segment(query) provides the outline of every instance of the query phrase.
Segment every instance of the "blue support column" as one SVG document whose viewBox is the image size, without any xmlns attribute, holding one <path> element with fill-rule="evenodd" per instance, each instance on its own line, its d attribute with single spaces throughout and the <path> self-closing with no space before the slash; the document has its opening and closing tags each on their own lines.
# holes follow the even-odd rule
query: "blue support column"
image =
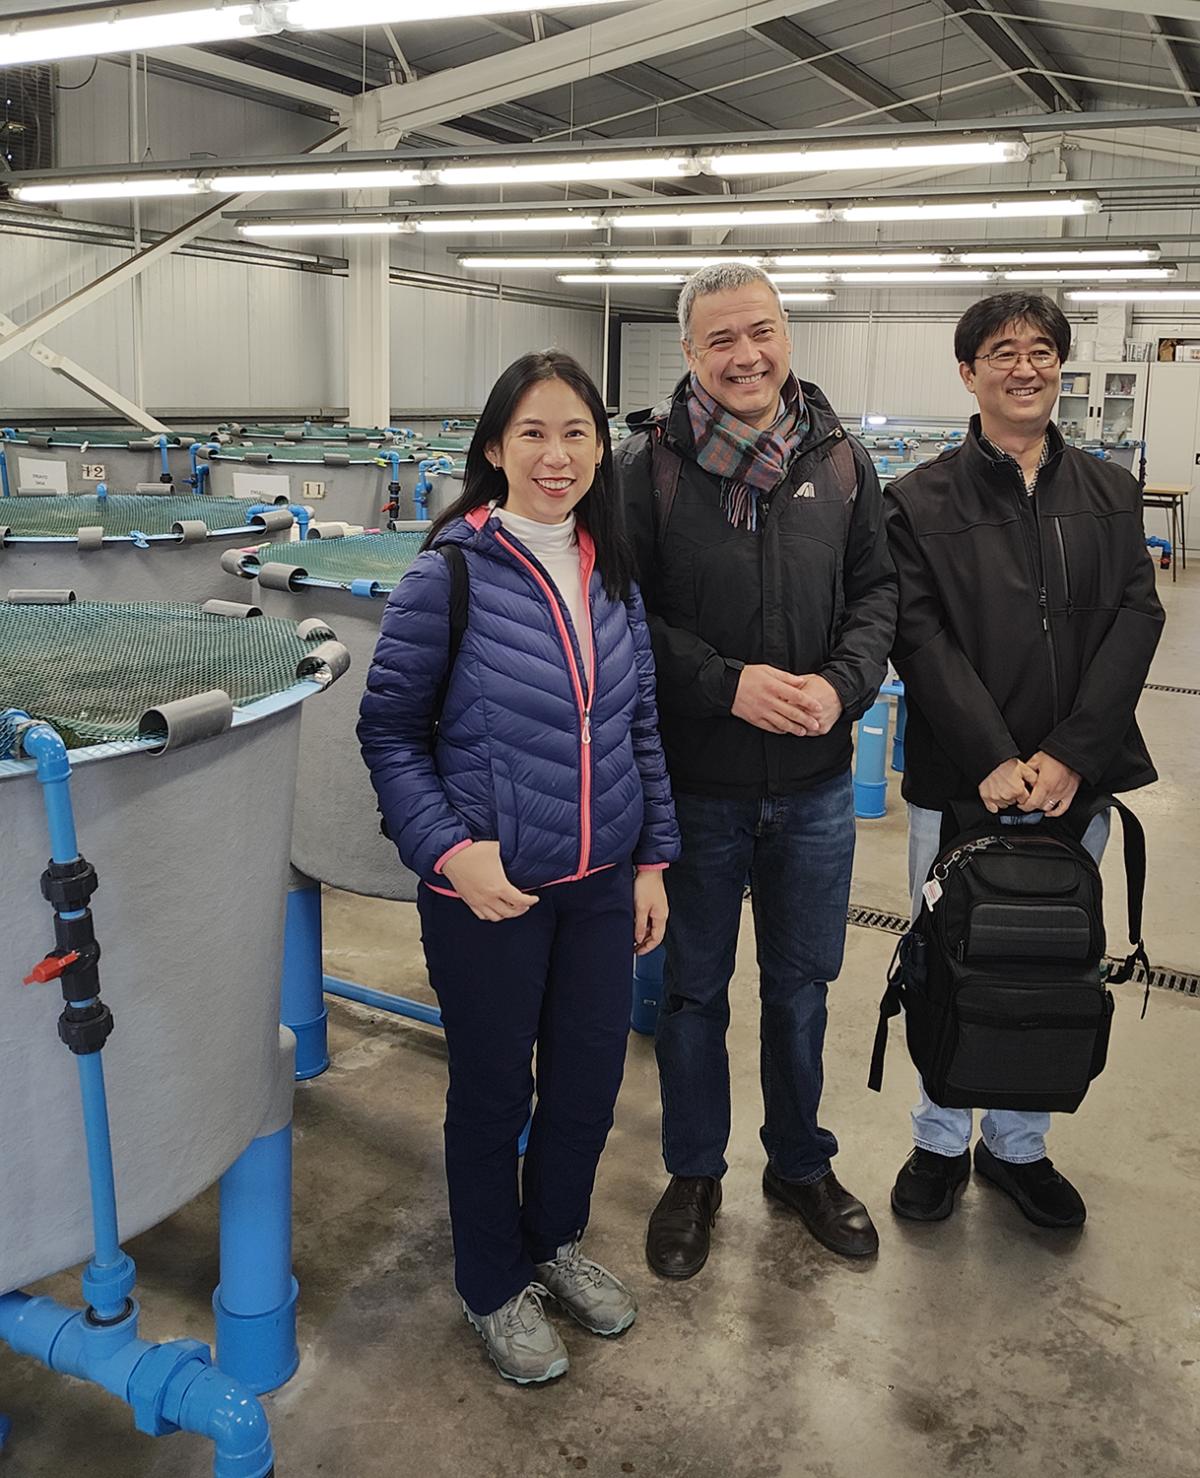
<svg viewBox="0 0 1200 1478">
<path fill-rule="evenodd" d="M 296 1335 L 296 1311 L 299 1289 L 292 1272 L 292 1134 L 290 1120 L 283 1128 L 255 1139 L 220 1180 L 220 1252 L 221 1280 L 213 1296 L 216 1331 L 216 1365 L 257 1396 L 280 1387 L 294 1374 L 300 1361 Z"/>
<path fill-rule="evenodd" d="M 644 956 L 635 957 L 633 975 L 633 998 L 630 1024 L 633 1030 L 644 1035 L 654 1035 L 661 999 L 665 960 L 665 943 Z"/>
<path fill-rule="evenodd" d="M 327 1012 L 323 998 L 321 902 L 319 884 L 294 870 L 288 892 L 281 992 L 281 1020 L 296 1036 L 296 1079 L 302 1081 L 318 1076 L 329 1066 L 327 1038 Z"/>
<path fill-rule="evenodd" d="M 887 698 L 881 696 L 859 722 L 857 728 L 853 789 L 855 817 L 874 819 L 886 815 L 886 780 L 887 736 L 889 715 Z"/>
</svg>

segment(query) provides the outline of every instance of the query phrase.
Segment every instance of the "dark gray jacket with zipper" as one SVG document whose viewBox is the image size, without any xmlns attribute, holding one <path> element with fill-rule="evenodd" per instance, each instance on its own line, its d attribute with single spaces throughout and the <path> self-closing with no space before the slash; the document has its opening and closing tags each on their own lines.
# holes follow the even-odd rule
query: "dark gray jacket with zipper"
<svg viewBox="0 0 1200 1478">
<path fill-rule="evenodd" d="M 735 797 L 763 797 L 798 792 L 842 773 L 850 763 L 852 723 L 870 707 L 884 678 L 895 622 L 896 581 L 888 551 L 878 479 L 867 453 L 846 433 L 817 386 L 800 381 L 811 419 L 807 435 L 776 488 L 761 500 L 758 532 L 732 527 L 721 506 L 722 482 L 696 464 L 684 377 L 668 403 L 627 419 L 639 432 L 616 447 L 616 466 L 654 647 L 660 726 L 672 784 L 680 792 Z M 731 709 L 743 665 L 766 663 L 795 674 L 820 673 L 840 696 L 844 713 L 826 736 L 774 735 L 732 716 Z M 682 463 L 678 490 L 664 529 L 658 530 L 654 511 L 653 440 L 658 435 Z M 848 498 L 830 459 L 834 445 L 850 440 L 856 484 Z"/>
<path fill-rule="evenodd" d="M 909 697 L 903 796 L 915 805 L 942 810 L 949 799 L 974 796 L 980 782 L 1002 761 L 1044 751 L 1081 774 L 1086 785 L 1107 791 L 1128 791 L 1158 778 L 1133 715 L 1165 620 L 1144 541 L 1141 490 L 1127 471 L 1068 446 L 1051 423 L 1049 452 L 1030 497 L 1016 465 L 988 448 L 976 416 L 963 443 L 894 482 L 887 491 L 889 540 L 900 583 L 899 618 L 893 660 Z"/>
</svg>

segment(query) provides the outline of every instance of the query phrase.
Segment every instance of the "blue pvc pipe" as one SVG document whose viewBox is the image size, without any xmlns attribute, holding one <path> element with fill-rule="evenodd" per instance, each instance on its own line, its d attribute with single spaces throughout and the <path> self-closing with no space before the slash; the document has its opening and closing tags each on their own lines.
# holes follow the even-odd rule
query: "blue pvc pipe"
<svg viewBox="0 0 1200 1478">
<path fill-rule="evenodd" d="M 296 1333 L 296 1307 L 300 1288 L 292 1274 L 292 1132 L 290 1123 L 278 1131 L 254 1140 L 220 1180 L 220 1245 L 221 1279 L 213 1297 L 218 1367 L 257 1395 L 279 1388 L 294 1374 L 300 1361 Z"/>
<path fill-rule="evenodd" d="M 168 437 L 160 434 L 156 443 L 160 452 L 162 468 L 160 481 L 164 483 L 170 483 L 174 480 L 169 468 L 168 445 Z"/>
<path fill-rule="evenodd" d="M 304 885 L 289 889 L 286 909 L 281 991 L 281 1023 L 292 1030 L 297 1040 L 295 1078 L 301 1081 L 316 1077 L 328 1068 L 327 1016 L 322 989 L 322 934 L 320 888 L 314 881 L 306 880 Z"/>
<path fill-rule="evenodd" d="M 15 1292 L 0 1296 L 0 1338 L 16 1352 L 33 1357 L 51 1369 L 96 1384 L 130 1405 L 137 1430 L 156 1436 L 182 1429 L 208 1437 L 214 1442 L 213 1478 L 268 1478 L 275 1464 L 265 1411 L 254 1396 L 211 1365 L 210 1351 L 197 1341 L 183 1340 L 155 1345 L 136 1336 L 136 1311 L 116 1329 L 98 1329 L 88 1324 L 85 1314 L 44 1298 Z"/>
<path fill-rule="evenodd" d="M 880 697 L 857 724 L 853 786 L 855 816 L 859 818 L 876 819 L 886 814 L 886 776 L 885 771 L 889 714 L 888 703 L 884 697 Z"/>
<path fill-rule="evenodd" d="M 418 475 L 414 490 L 414 509 L 416 518 L 420 520 L 428 517 L 428 494 L 433 490 L 429 474 L 434 471 L 447 473 L 453 470 L 453 461 L 443 454 L 435 457 L 420 460 L 418 464 Z"/>
<path fill-rule="evenodd" d="M 0 489 L 3 497 L 7 497 L 11 496 L 6 453 L 4 447 L 0 444 Z"/>
<path fill-rule="evenodd" d="M 323 982 L 325 992 L 373 1008 L 439 1027 L 443 1025 L 440 1010 L 434 1006 L 326 975 Z"/>
<path fill-rule="evenodd" d="M 75 862 L 79 855 L 69 785 L 71 769 L 65 744 L 55 730 L 45 724 L 37 724 L 23 733 L 21 746 L 27 756 L 36 761 L 38 779 L 41 784 L 50 837 L 52 860 L 61 863 Z"/>
</svg>

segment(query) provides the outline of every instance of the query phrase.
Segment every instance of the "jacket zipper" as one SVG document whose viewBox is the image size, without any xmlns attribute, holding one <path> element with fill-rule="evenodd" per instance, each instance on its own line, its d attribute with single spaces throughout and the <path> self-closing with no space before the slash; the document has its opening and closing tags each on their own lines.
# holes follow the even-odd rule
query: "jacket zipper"
<svg viewBox="0 0 1200 1478">
<path fill-rule="evenodd" d="M 1073 615 L 1073 604 L 1066 547 L 1060 518 L 1056 516 L 1053 520 L 1063 569 L 1064 586 L 1066 602 L 1066 609 L 1068 616 Z"/>
<path fill-rule="evenodd" d="M 1059 721 L 1059 683 L 1057 657 L 1053 637 L 1048 618 L 1048 599 L 1045 584 L 1045 562 L 1040 511 L 1035 506 L 1033 514 L 1036 536 L 1036 545 L 1029 537 L 1028 524 L 1030 497 L 1022 484 L 1017 490 L 1018 506 L 1022 529 L 1038 589 L 1038 605 L 1046 644 L 1051 688 L 1052 710 L 1052 727 L 1056 727 Z M 1019 470 L 1014 475 L 1020 480 Z"/>
<path fill-rule="evenodd" d="M 592 786 L 590 701 L 594 694 L 595 672 L 595 643 L 589 592 L 583 591 L 590 636 L 590 657 L 586 692 L 583 678 L 572 647 L 570 636 L 560 604 L 550 583 L 535 564 L 501 534 L 497 533 L 497 541 L 527 569 L 549 604 L 563 647 L 576 698 L 580 721 L 580 763 L 581 767 L 580 800 L 581 833 L 579 860 L 576 873 L 566 881 L 576 881 L 586 874 L 591 842 L 591 790 Z"/>
</svg>

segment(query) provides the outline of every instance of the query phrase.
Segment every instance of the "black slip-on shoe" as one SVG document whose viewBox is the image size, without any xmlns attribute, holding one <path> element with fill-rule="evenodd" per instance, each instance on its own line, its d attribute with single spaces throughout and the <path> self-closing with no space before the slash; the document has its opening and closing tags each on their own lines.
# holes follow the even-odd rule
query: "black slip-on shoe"
<svg viewBox="0 0 1200 1478">
<path fill-rule="evenodd" d="M 1086 1205 L 1076 1188 L 1059 1173 L 1047 1157 L 1021 1164 L 999 1160 L 980 1139 L 974 1146 L 974 1168 L 978 1174 L 1011 1197 L 1027 1219 L 1039 1226 L 1058 1229 L 1081 1226 L 1086 1218 Z"/>
<path fill-rule="evenodd" d="M 898 1174 L 891 1193 L 891 1206 L 896 1215 L 906 1219 L 922 1221 L 938 1221 L 948 1218 L 955 1208 L 955 1196 L 969 1179 L 971 1158 L 968 1150 L 956 1156 L 947 1156 L 915 1146 Z"/>
</svg>

